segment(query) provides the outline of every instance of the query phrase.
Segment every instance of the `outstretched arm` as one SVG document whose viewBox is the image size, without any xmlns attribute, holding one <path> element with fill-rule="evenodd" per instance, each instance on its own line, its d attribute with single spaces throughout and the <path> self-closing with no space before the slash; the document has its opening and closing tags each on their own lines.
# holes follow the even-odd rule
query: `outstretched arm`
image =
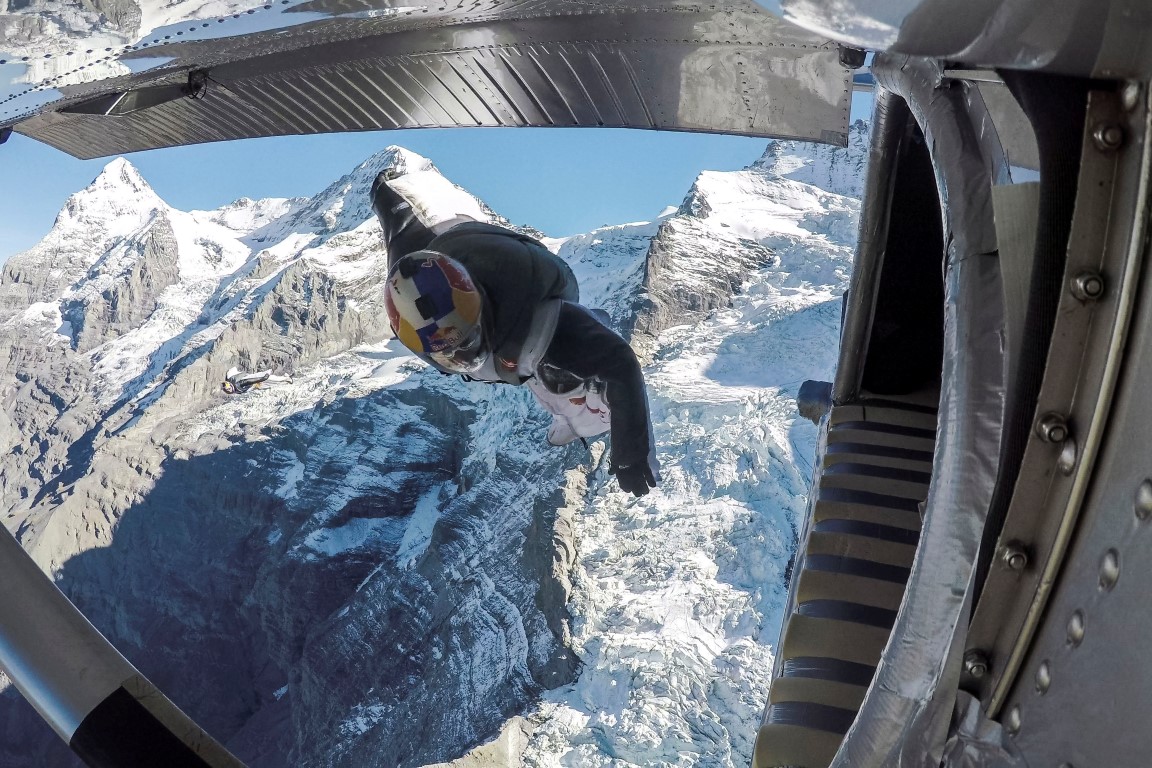
<svg viewBox="0 0 1152 768">
<path fill-rule="evenodd" d="M 432 230 L 422 223 L 409 203 L 386 183 L 388 171 L 383 171 L 375 180 L 370 193 L 373 209 L 381 225 L 387 252 L 389 270 L 398 259 L 409 253 L 426 248 L 435 236 Z"/>
<path fill-rule="evenodd" d="M 263 382 L 267 380 L 271 375 L 271 370 L 261 371 L 238 375 L 232 378 L 233 383 L 239 388 L 244 389 Z"/>
<path fill-rule="evenodd" d="M 658 464 L 656 460 L 645 385 L 639 363 L 628 344 L 581 305 L 566 302 L 562 308 L 556 332 L 545 356 L 546 361 L 585 379 L 597 378 L 607 383 L 606 396 L 611 412 L 611 467 L 622 489 L 638 496 L 646 494 L 659 482 Z"/>
</svg>

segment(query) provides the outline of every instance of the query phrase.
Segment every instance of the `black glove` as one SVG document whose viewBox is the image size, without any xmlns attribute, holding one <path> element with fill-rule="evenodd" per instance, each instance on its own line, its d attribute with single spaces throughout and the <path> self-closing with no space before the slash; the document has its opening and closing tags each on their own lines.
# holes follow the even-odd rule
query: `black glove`
<svg viewBox="0 0 1152 768">
<path fill-rule="evenodd" d="M 621 489 L 638 497 L 648 494 L 650 489 L 656 487 L 657 480 L 651 467 L 646 460 L 633 465 L 612 465 L 612 472 L 616 476 Z"/>
</svg>

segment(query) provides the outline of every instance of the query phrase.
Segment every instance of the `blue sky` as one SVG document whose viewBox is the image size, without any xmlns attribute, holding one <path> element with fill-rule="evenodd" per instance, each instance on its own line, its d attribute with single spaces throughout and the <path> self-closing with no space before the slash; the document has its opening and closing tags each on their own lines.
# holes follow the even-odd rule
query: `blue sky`
<svg viewBox="0 0 1152 768">
<path fill-rule="evenodd" d="M 398 144 L 430 158 L 447 177 L 475 194 L 513 222 L 533 226 L 554 237 L 586 232 L 602 225 L 654 219 L 667 205 L 679 205 L 700 170 L 735 170 L 747 166 L 761 155 L 768 140 L 735 136 L 615 129 L 454 128 L 277 138 L 218 143 L 137 153 L 126 156 L 163 199 L 178 209 L 214 209 L 239 198 L 311 196 L 389 144 Z M 6 192 L 0 211 L 0 262 L 36 243 L 47 233 L 68 196 L 88 185 L 111 158 L 82 161 L 15 133 L 0 149 L 0 188 Z M 870 98 L 856 94 L 853 116 L 867 116 Z"/>
</svg>

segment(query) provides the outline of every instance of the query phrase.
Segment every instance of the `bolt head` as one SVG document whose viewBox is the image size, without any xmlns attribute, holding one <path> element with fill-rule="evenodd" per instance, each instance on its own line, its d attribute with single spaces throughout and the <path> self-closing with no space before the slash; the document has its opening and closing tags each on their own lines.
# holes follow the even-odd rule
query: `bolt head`
<svg viewBox="0 0 1152 768">
<path fill-rule="evenodd" d="M 1067 644 L 1071 647 L 1078 647 L 1085 637 L 1086 627 L 1085 618 L 1082 611 L 1076 609 L 1070 617 L 1067 628 Z"/>
<path fill-rule="evenodd" d="M 1004 724 L 1009 735 L 1014 736 L 1020 732 L 1022 725 L 1022 713 L 1019 705 L 1014 705 L 1009 711 Z"/>
<path fill-rule="evenodd" d="M 1099 569 L 1099 586 L 1102 591 L 1110 591 L 1116 584 L 1119 578 L 1120 572 L 1120 557 L 1119 552 L 1115 549 L 1108 549 L 1101 558 Z"/>
<path fill-rule="evenodd" d="M 1108 152 L 1117 150 L 1123 145 L 1125 138 L 1125 132 L 1123 126 L 1115 123 L 1103 123 L 1095 127 L 1093 134 L 1093 138 L 1095 146 L 1102 151 Z"/>
<path fill-rule="evenodd" d="M 971 649 L 965 653 L 964 660 L 964 668 L 967 673 L 973 677 L 979 679 L 983 677 L 988 673 L 989 667 L 989 663 L 987 655 L 981 650 L 977 649 Z"/>
<path fill-rule="evenodd" d="M 1061 413 L 1047 413 L 1038 421 L 1036 430 L 1039 437 L 1046 442 L 1057 444 L 1063 443 L 1069 437 L 1069 430 L 1066 419 Z"/>
<path fill-rule="evenodd" d="M 1152 516 L 1152 479 L 1146 479 L 1142 481 L 1137 490 L 1134 503 L 1134 509 L 1136 517 L 1141 520 L 1145 520 Z"/>
<path fill-rule="evenodd" d="M 1099 300 L 1105 293 L 1105 282 L 1103 276 L 1093 271 L 1084 271 L 1075 276 L 1072 281 L 1071 290 L 1078 299 L 1085 302 Z"/>
<path fill-rule="evenodd" d="M 1012 542 L 1004 547 L 1001 553 L 1002 562 L 1011 570 L 1019 572 L 1027 568 L 1029 561 L 1029 557 L 1026 549 L 1019 542 Z"/>
<path fill-rule="evenodd" d="M 1035 678 L 1035 689 L 1040 695 L 1044 695 L 1049 689 L 1052 681 L 1051 664 L 1048 660 L 1044 660 L 1038 667 Z"/>
</svg>

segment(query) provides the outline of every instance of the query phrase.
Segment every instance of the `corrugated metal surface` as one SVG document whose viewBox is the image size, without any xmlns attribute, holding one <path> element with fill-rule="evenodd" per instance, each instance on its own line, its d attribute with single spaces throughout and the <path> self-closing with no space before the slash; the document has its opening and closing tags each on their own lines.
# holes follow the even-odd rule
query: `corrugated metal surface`
<svg viewBox="0 0 1152 768">
<path fill-rule="evenodd" d="M 701 5 L 632 6 L 625 3 L 578 5 L 534 0 L 522 3 L 475 4 L 476 11 L 416 20 L 409 13 L 376 19 L 325 20 L 306 28 L 166 46 L 170 64 L 126 80 L 131 87 L 182 82 L 192 69 L 207 68 L 211 79 L 203 100 L 181 99 L 127 115 L 107 116 L 45 111 L 18 124 L 15 129 L 79 157 L 90 158 L 151 148 L 263 136 L 443 126 L 598 126 L 705 131 L 845 142 L 849 102 L 848 72 L 838 63 L 836 47 L 788 26 L 747 3 L 718 9 Z M 98 91 L 90 84 L 80 89 L 88 99 Z M 127 89 L 122 77 L 114 91 Z"/>
</svg>

